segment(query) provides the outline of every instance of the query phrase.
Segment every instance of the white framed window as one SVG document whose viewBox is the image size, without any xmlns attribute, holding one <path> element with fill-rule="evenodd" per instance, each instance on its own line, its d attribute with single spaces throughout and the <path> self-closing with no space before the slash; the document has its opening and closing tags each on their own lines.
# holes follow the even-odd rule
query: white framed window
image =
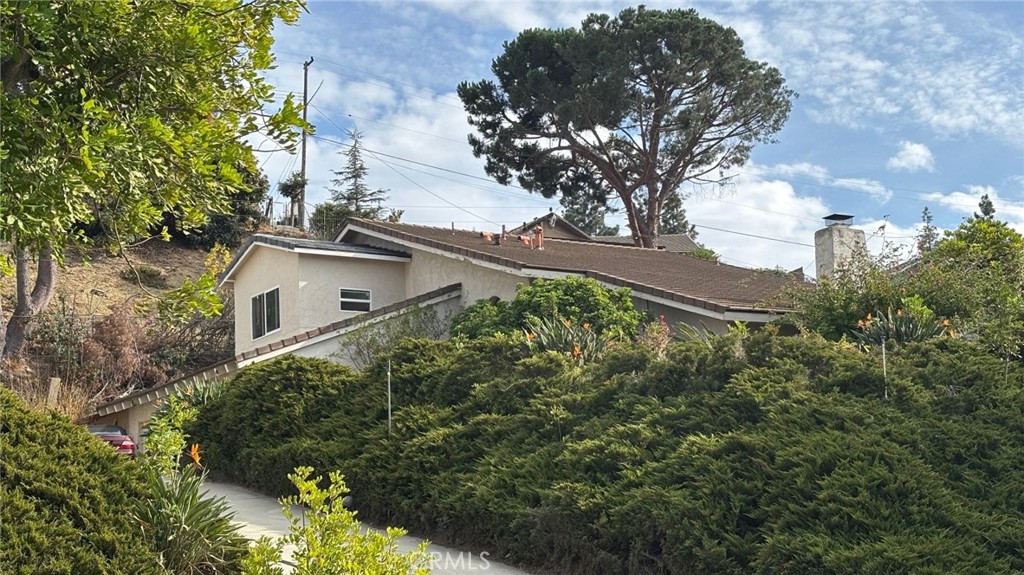
<svg viewBox="0 0 1024 575">
<path fill-rule="evenodd" d="M 279 288 L 276 287 L 251 298 L 252 319 L 252 327 L 253 341 L 280 329 L 280 307 Z"/>
<path fill-rule="evenodd" d="M 371 291 L 363 289 L 344 288 L 340 288 L 339 292 L 340 308 L 341 311 L 349 311 L 366 312 L 371 310 Z"/>
</svg>

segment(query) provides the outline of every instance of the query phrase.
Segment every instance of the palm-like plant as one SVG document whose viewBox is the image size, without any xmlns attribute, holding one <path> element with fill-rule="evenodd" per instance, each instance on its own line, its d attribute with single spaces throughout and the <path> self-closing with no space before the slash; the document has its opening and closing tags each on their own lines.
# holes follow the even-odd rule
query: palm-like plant
<svg viewBox="0 0 1024 575">
<path fill-rule="evenodd" d="M 588 323 L 574 323 L 569 320 L 552 317 L 532 320 L 530 329 L 525 330 L 528 344 L 542 351 L 553 351 L 568 355 L 580 364 L 596 359 L 606 348 L 614 342 L 613 338 L 606 334 L 599 333 Z"/>
<path fill-rule="evenodd" d="M 196 464 L 187 466 L 179 473 L 166 477 L 161 475 L 155 466 L 145 465 L 147 478 L 152 496 L 149 500 L 138 503 L 135 515 L 147 537 L 159 554 L 164 567 L 173 575 L 206 575 L 240 573 L 242 560 L 248 548 L 248 540 L 240 534 L 240 525 L 233 522 L 233 513 L 223 498 L 207 498 L 200 491 L 205 477 Z"/>
</svg>

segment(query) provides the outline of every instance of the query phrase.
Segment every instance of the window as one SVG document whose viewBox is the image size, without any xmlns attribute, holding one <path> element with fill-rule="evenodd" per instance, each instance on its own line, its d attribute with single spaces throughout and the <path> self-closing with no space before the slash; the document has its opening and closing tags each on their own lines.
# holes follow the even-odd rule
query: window
<svg viewBox="0 0 1024 575">
<path fill-rule="evenodd" d="M 351 311 L 366 312 L 371 310 L 371 294 L 370 290 L 340 288 L 340 311 Z"/>
<path fill-rule="evenodd" d="M 280 329 L 280 314 L 279 291 L 278 287 L 260 294 L 252 298 L 252 326 L 253 340 L 257 339 Z"/>
</svg>

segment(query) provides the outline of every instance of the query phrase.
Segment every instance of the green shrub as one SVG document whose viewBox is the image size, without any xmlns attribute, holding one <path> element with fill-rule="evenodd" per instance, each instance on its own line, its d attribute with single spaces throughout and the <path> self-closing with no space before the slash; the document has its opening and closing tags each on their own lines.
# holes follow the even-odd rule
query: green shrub
<svg viewBox="0 0 1024 575">
<path fill-rule="evenodd" d="M 140 469 L 136 464 L 64 417 L 30 411 L 8 390 L 0 389 L 0 539 L 0 572 L 20 575 L 42 573 L 77 575 L 86 573 L 123 574 L 163 574 L 157 558 L 131 515 L 134 502 L 150 498 Z"/>
<path fill-rule="evenodd" d="M 509 302 L 492 302 L 481 300 L 468 307 L 451 320 L 451 335 L 473 338 L 492 336 L 498 333 L 508 334 L 531 329 L 531 324 L 540 320 L 557 321 L 567 320 L 578 325 L 589 324 L 594 332 L 612 338 L 620 339 L 636 337 L 645 315 L 634 308 L 630 290 L 626 288 L 610 290 L 591 278 L 566 277 L 554 279 L 535 278 L 530 284 L 518 284 L 516 297 Z"/>
<path fill-rule="evenodd" d="M 1024 571 L 1024 389 L 1024 371 L 971 343 L 944 337 L 909 343 L 890 350 L 884 375 L 880 357 L 848 342 L 831 342 L 819 336 L 780 337 L 770 330 L 726 334 L 666 345 L 662 358 L 655 346 L 624 342 L 583 366 L 562 353 L 530 351 L 521 338 L 506 335 L 442 342 L 404 340 L 360 374 L 338 377 L 341 401 L 327 394 L 332 409 L 310 413 L 297 409 L 319 378 L 304 376 L 280 395 L 266 393 L 259 405 L 246 403 L 262 391 L 240 385 L 245 400 L 213 401 L 198 418 L 225 443 L 238 435 L 239 473 L 254 482 L 308 459 L 344 470 L 361 515 L 372 521 L 402 524 L 452 544 L 484 550 L 536 568 L 570 574 L 621 575 L 707 573 L 1007 573 Z M 300 422 L 276 439 L 270 425 L 253 436 L 241 417 L 276 417 L 301 413 Z M 384 388 L 386 359 L 391 358 L 394 410 L 392 434 L 388 437 Z M 259 381 L 270 386 L 301 366 L 285 362 L 267 365 Z"/>
<path fill-rule="evenodd" d="M 321 476 L 311 477 L 313 470 L 303 466 L 288 476 L 299 493 L 282 499 L 282 510 L 290 525 L 289 534 L 276 544 L 264 537 L 259 541 L 254 552 L 246 562 L 244 574 L 259 575 L 272 573 L 281 559 L 282 544 L 289 544 L 295 547 L 292 557 L 295 575 L 343 575 L 354 573 L 365 575 L 428 575 L 429 557 L 426 552 L 426 542 L 422 542 L 416 549 L 405 553 L 399 551 L 397 541 L 406 531 L 389 527 L 384 533 L 362 529 L 353 512 L 345 508 L 343 497 L 347 491 L 342 476 L 335 472 L 330 474 L 326 490 L 319 486 L 325 482 Z M 292 506 L 302 506 L 305 510 L 299 517 L 292 514 Z"/>
<path fill-rule="evenodd" d="M 191 441 L 204 446 L 207 461 L 215 476 L 223 476 L 250 486 L 262 481 L 264 485 L 281 485 L 295 465 L 282 469 L 276 465 L 273 478 L 266 475 L 264 465 L 274 464 L 265 454 L 295 439 L 309 436 L 326 419 L 338 410 L 350 399 L 347 395 L 355 374 L 350 368 L 325 360 L 288 355 L 248 367 L 225 386 L 223 394 L 212 399 L 201 411 L 196 421 L 185 429 Z"/>
</svg>

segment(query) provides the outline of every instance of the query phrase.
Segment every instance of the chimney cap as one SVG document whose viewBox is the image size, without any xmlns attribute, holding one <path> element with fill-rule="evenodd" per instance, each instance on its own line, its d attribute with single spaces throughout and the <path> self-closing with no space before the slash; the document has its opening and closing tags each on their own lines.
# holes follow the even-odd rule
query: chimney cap
<svg viewBox="0 0 1024 575">
<path fill-rule="evenodd" d="M 824 217 L 823 219 L 827 221 L 829 226 L 836 225 L 851 225 L 854 217 L 853 215 L 835 213 Z"/>
</svg>

